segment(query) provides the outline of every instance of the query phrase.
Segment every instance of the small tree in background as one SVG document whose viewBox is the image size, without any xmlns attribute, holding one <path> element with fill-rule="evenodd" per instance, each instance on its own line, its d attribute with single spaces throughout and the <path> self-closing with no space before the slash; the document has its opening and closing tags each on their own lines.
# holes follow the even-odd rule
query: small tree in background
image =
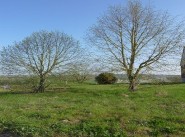
<svg viewBox="0 0 185 137">
<path fill-rule="evenodd" d="M 91 71 L 90 73 L 90 71 L 89 64 L 88 64 L 81 62 L 82 63 L 77 63 L 70 65 L 70 67 L 68 71 L 69 77 L 70 75 L 73 79 L 75 81 L 79 83 L 83 83 L 85 81 L 89 79 Z"/>
<path fill-rule="evenodd" d="M 96 78 L 95 76 L 95 80 L 96 80 L 98 84 L 114 84 L 117 80 L 116 76 L 112 73 L 103 73 L 99 74 Z"/>
</svg>

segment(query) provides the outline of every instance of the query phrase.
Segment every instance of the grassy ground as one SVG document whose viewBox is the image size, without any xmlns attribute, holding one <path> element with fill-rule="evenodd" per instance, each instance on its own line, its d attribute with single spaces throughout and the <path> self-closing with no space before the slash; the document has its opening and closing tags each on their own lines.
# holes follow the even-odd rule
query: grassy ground
<svg viewBox="0 0 185 137">
<path fill-rule="evenodd" d="M 81 137 L 85 136 L 108 137 L 108 136 L 115 137 L 134 136 L 138 137 L 151 136 L 169 136 L 176 137 L 185 136 L 185 84 L 167 85 L 141 85 L 138 91 L 134 93 L 128 92 L 127 85 L 122 84 L 110 85 L 77 84 L 73 84 L 65 89 L 58 89 L 54 91 L 49 91 L 45 93 L 34 94 L 22 92 L 14 93 L 14 91 L 6 92 L 8 91 L 1 90 L 0 95 L 0 130 L 1 134 L 10 134 L 20 136 L 35 136 L 33 137 L 41 136 L 45 137 L 50 136 L 59 137 L 77 136 Z"/>
</svg>

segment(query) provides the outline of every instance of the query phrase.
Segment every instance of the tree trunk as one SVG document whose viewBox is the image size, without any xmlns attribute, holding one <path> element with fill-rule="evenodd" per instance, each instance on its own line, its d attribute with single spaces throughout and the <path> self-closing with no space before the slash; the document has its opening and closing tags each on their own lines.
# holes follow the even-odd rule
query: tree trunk
<svg viewBox="0 0 185 137">
<path fill-rule="evenodd" d="M 133 78 L 132 75 L 129 79 L 129 91 L 133 92 L 136 91 L 137 86 L 136 79 L 137 78 Z"/>
<path fill-rule="evenodd" d="M 40 75 L 40 78 L 39 85 L 36 92 L 44 92 L 45 90 L 45 77 L 42 75 Z"/>
</svg>

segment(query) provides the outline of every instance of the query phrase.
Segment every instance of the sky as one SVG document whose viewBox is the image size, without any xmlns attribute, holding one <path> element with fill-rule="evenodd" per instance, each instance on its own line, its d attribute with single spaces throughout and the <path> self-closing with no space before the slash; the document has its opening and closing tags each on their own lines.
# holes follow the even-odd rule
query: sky
<svg viewBox="0 0 185 137">
<path fill-rule="evenodd" d="M 47 31 L 55 30 L 64 32 L 72 36 L 76 39 L 83 43 L 84 43 L 84 39 L 85 34 L 89 27 L 96 23 L 97 18 L 103 14 L 107 9 L 111 5 L 126 4 L 127 0 L 0 0 L 0 50 L 4 46 L 10 45 L 14 42 L 23 40 L 26 37 L 30 35 L 34 32 L 42 30 L 49 30 Z M 180 16 L 185 17 L 185 9 L 184 11 L 185 0 L 140 0 L 144 4 L 149 4 L 154 7 L 158 10 L 168 11 L 171 15 L 176 16 Z"/>
</svg>

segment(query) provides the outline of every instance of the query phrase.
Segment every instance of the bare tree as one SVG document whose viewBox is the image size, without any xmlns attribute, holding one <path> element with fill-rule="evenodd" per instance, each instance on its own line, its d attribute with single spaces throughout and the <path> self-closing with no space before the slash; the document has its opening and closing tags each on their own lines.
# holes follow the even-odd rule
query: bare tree
<svg viewBox="0 0 185 137">
<path fill-rule="evenodd" d="M 126 6 L 111 6 L 107 12 L 107 13 L 100 17 L 98 19 L 96 24 L 90 28 L 90 30 L 87 35 L 88 40 L 94 45 L 104 52 L 101 55 L 111 64 L 115 67 L 119 68 L 122 72 L 126 72 L 129 82 L 129 87 L 130 91 L 136 90 L 138 78 L 141 71 L 150 67 L 155 64 L 160 63 L 163 59 L 167 59 L 167 56 L 174 54 L 177 49 L 182 43 L 185 35 L 184 30 L 184 26 L 183 22 L 179 22 L 173 18 L 170 17 L 167 13 L 159 12 L 155 11 L 152 7 L 148 6 L 143 6 L 140 1 L 134 0 L 128 2 Z"/>
<path fill-rule="evenodd" d="M 72 77 L 73 80 L 79 83 L 82 83 L 88 80 L 92 77 L 94 71 L 93 62 L 91 60 L 85 59 L 87 60 L 82 60 L 79 62 L 75 62 L 75 63 L 70 65 L 68 72 L 68 75 Z"/>
<path fill-rule="evenodd" d="M 45 84 L 46 79 L 50 73 L 58 69 L 62 69 L 64 67 L 68 65 L 73 61 L 77 59 L 77 56 L 80 50 L 78 42 L 76 41 L 71 37 L 64 33 L 58 32 L 53 32 L 42 31 L 34 33 L 32 35 L 26 38 L 22 41 L 14 44 L 14 45 L 6 47 L 5 46 L 1 52 L 1 63 L 3 67 L 4 72 L 8 70 L 9 71 L 17 72 L 17 70 L 20 71 L 23 75 L 26 71 L 26 75 L 30 73 L 38 76 L 39 77 L 39 81 L 38 85 L 36 89 L 36 92 L 44 92 L 46 87 L 46 82 Z"/>
<path fill-rule="evenodd" d="M 84 81 L 88 80 L 88 79 L 90 75 L 90 71 L 88 70 L 88 66 L 85 65 L 87 64 L 83 64 L 81 63 L 77 64 L 75 63 L 74 65 L 73 63 L 68 71 L 68 75 L 73 78 L 73 80 L 79 83 L 83 83 Z"/>
<path fill-rule="evenodd" d="M 88 49 L 84 49 L 82 50 L 81 51 L 82 55 L 76 62 L 72 63 L 67 67 L 66 71 L 63 71 L 58 74 L 58 75 L 60 78 L 61 79 L 65 79 L 67 81 L 71 81 L 75 82 L 82 83 L 88 80 L 93 79 L 94 79 L 94 75 L 98 72 L 100 66 L 99 62 L 95 57 L 95 55 L 92 55 L 90 51 Z"/>
</svg>

